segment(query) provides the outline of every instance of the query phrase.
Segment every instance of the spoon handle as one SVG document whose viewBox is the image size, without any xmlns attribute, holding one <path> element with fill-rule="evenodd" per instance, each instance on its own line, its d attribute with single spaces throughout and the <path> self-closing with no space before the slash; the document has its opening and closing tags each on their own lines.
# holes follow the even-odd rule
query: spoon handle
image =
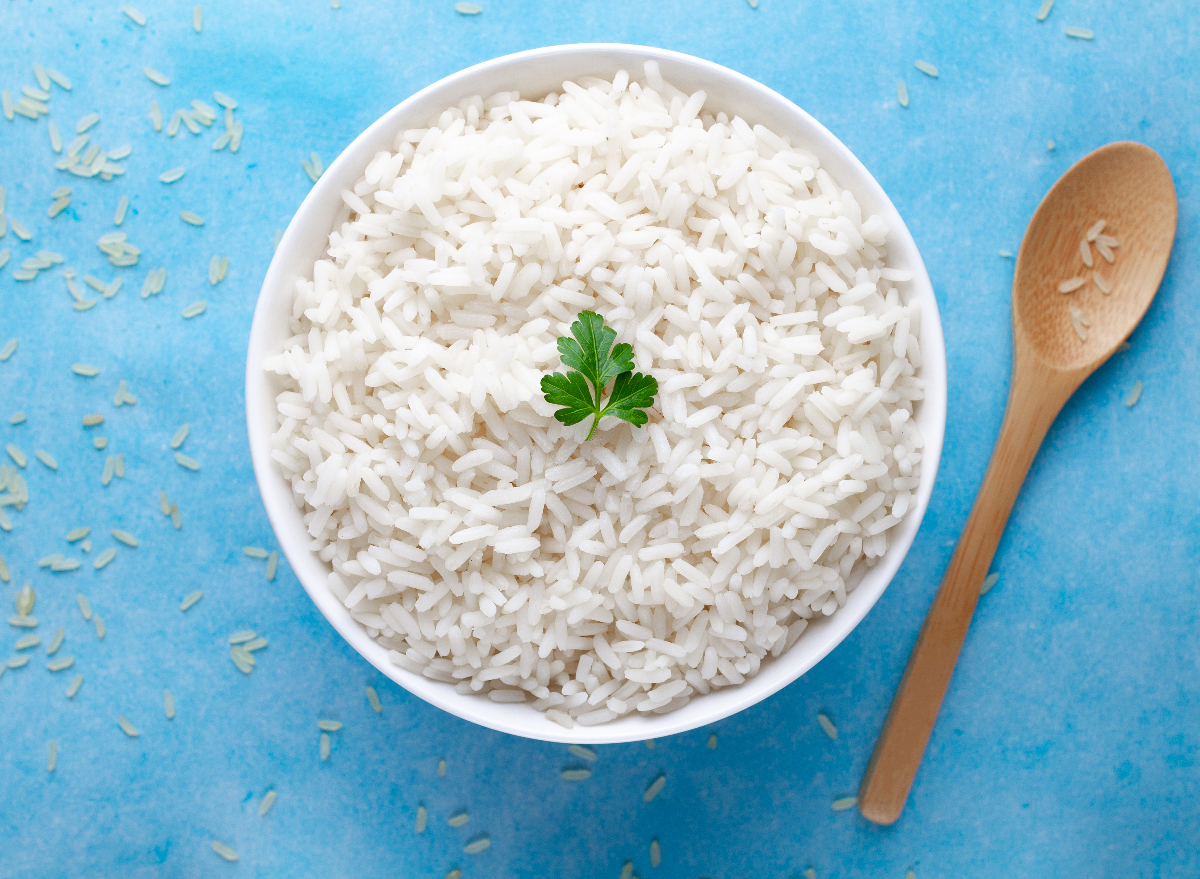
<svg viewBox="0 0 1200 879">
<path fill-rule="evenodd" d="M 982 585 L 1023 480 L 1051 423 L 1078 383 L 1076 377 L 1045 368 L 1036 362 L 1023 368 L 1016 362 L 1004 420 L 986 475 L 937 594 L 922 627 L 859 790 L 857 807 L 866 818 L 878 824 L 892 824 L 899 818 L 935 722 L 974 611 Z"/>
</svg>

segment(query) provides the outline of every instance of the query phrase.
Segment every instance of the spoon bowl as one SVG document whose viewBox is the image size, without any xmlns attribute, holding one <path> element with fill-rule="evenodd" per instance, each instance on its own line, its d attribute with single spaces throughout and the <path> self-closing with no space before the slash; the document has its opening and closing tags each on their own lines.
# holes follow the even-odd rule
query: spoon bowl
<svg viewBox="0 0 1200 879">
<path fill-rule="evenodd" d="M 1166 267 L 1176 226 L 1176 199 L 1171 177 L 1163 160 L 1150 148 L 1134 142 L 1118 142 L 1101 147 L 1075 164 L 1054 185 L 1038 207 L 1026 231 L 1017 260 L 1013 289 L 1014 346 L 1036 357 L 1048 367 L 1067 372 L 1084 371 L 1080 381 L 1104 361 L 1138 324 L 1154 297 Z M 1091 226 L 1104 219 L 1103 234 L 1117 238 L 1112 265 L 1092 246 L 1093 268 L 1083 264 L 1080 246 Z M 1087 314 L 1086 339 L 1081 339 L 1071 323 L 1071 305 Z M 1077 277 L 1085 277 L 1085 285 L 1070 293 L 1059 293 L 1059 284 Z M 1097 272 L 1112 293 L 1105 293 L 1092 276 Z"/>
<path fill-rule="evenodd" d="M 1177 211 L 1174 187 L 1165 164 L 1151 148 L 1124 141 L 1105 146 L 1076 163 L 1051 189 L 1039 206 L 1027 230 L 1017 262 L 1013 291 L 1013 370 L 1005 416 L 993 455 L 970 515 L 916 643 L 860 787 L 857 805 L 866 819 L 889 825 L 899 818 L 936 719 L 990 565 L 1023 480 L 1052 421 L 1078 386 L 1117 349 L 1145 314 L 1161 282 L 1173 242 Z"/>
</svg>

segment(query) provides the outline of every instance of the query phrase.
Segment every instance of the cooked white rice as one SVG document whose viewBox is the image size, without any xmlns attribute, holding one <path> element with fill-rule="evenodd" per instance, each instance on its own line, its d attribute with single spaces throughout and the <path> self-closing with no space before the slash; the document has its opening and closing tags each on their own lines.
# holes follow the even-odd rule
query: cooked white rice
<svg viewBox="0 0 1200 879">
<path fill-rule="evenodd" d="M 331 567 L 329 587 L 400 667 L 501 702 L 526 700 L 560 723 L 600 723 L 629 713 L 671 711 L 713 688 L 740 683 L 794 643 L 814 616 L 833 614 L 888 545 L 888 532 L 905 516 L 919 481 L 922 439 L 910 416 L 922 392 L 918 305 L 906 291 L 910 273 L 888 265 L 887 230 L 804 149 L 759 126 L 704 109 L 705 95 L 675 91 L 650 63 L 645 86 L 620 71 L 612 82 L 588 77 L 534 103 L 511 93 L 466 100 L 424 128 L 400 133 L 393 152 L 379 152 L 344 199 L 326 251 L 296 289 L 290 340 L 264 366 L 285 378 L 272 454 L 294 487 L 314 548 Z M 660 388 L 648 426 L 636 428 L 608 417 L 588 443 L 589 420 L 570 428 L 557 422 L 538 385 L 542 376 L 561 368 L 555 342 L 585 308 L 601 313 Z"/>
</svg>

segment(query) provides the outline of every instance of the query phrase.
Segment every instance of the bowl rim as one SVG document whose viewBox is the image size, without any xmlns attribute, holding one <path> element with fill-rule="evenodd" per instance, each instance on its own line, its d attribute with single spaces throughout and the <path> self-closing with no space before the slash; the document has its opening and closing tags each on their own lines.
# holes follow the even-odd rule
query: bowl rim
<svg viewBox="0 0 1200 879">
<path fill-rule="evenodd" d="M 824 126 L 792 101 L 745 75 L 703 58 L 660 48 L 622 43 L 577 43 L 531 49 L 494 58 L 457 71 L 417 91 L 376 120 L 344 149 L 318 180 L 297 209 L 278 244 L 259 293 L 248 342 L 245 395 L 248 438 L 256 481 L 279 546 L 307 594 L 334 629 L 368 662 L 394 682 L 425 701 L 456 716 L 491 729 L 528 738 L 565 743 L 596 744 L 624 742 L 676 734 L 711 724 L 767 699 L 811 669 L 849 635 L 888 587 L 911 547 L 927 509 L 934 486 L 944 439 L 947 402 L 947 369 L 941 321 L 931 282 L 913 237 L 885 191 L 856 156 Z M 913 418 L 921 423 L 923 442 L 920 480 L 911 505 L 884 555 L 870 568 L 844 607 L 818 623 L 823 636 L 804 653 L 795 652 L 818 627 L 812 624 L 798 642 L 743 683 L 696 697 L 682 709 L 660 715 L 629 715 L 601 725 L 562 727 L 526 703 L 500 704 L 478 696 L 459 694 L 452 686 L 397 667 L 387 657 L 387 649 L 370 636 L 326 585 L 327 567 L 308 546 L 308 532 L 294 527 L 299 513 L 292 489 L 270 456 L 270 435 L 264 405 L 275 425 L 274 394 L 262 363 L 268 354 L 269 313 L 279 296 L 290 296 L 297 275 L 295 253 L 305 225 L 324 212 L 326 202 L 339 201 L 344 179 L 356 180 L 371 157 L 366 152 L 386 131 L 393 139 L 408 114 L 435 95 L 455 92 L 477 78 L 502 74 L 532 63 L 553 61 L 583 64 L 592 56 L 602 56 L 633 72 L 650 60 L 693 69 L 726 82 L 732 90 L 744 90 L 793 117 L 790 121 L 812 134 L 818 143 L 802 144 L 826 166 L 830 159 L 843 167 L 837 179 L 858 195 L 870 190 L 873 212 L 881 215 L 889 227 L 889 252 L 904 252 L 903 267 L 912 273 L 912 299 L 921 302 L 920 344 L 925 395 Z M 327 238 L 337 207 L 320 227 L 322 238 Z M 588 75 L 566 71 L 562 80 Z M 450 106 L 462 97 L 447 98 L 442 106 Z M 856 178 L 847 186 L 846 170 Z M 418 124 L 427 125 L 428 112 Z M 481 93 L 477 85 L 466 91 Z"/>
</svg>

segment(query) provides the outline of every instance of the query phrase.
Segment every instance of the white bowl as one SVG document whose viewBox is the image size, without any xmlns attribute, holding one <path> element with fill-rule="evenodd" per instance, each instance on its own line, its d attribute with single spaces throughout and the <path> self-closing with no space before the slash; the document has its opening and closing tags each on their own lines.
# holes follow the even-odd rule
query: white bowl
<svg viewBox="0 0 1200 879">
<path fill-rule="evenodd" d="M 410 692 L 459 717 L 496 730 L 537 739 L 575 743 L 611 743 L 667 736 L 710 724 L 761 701 L 809 670 L 845 638 L 876 602 L 896 572 L 915 537 L 932 492 L 944 434 L 946 407 L 946 368 L 942 330 L 932 286 L 915 243 L 893 204 L 869 172 L 838 139 L 800 108 L 764 85 L 709 61 L 661 49 L 619 44 L 578 44 L 537 49 L 497 58 L 453 74 L 408 98 L 369 127 L 326 170 L 297 211 L 280 242 L 260 292 L 250 336 L 246 385 L 247 420 L 253 465 L 266 510 L 282 550 L 311 599 L 342 636 L 377 669 Z M 743 683 L 693 698 L 684 708 L 664 715 L 629 715 L 603 725 L 565 729 L 527 704 L 498 704 L 480 696 L 459 694 L 450 686 L 401 669 L 388 661 L 386 649 L 368 635 L 325 584 L 329 567 L 308 548 L 309 539 L 290 486 L 270 457 L 270 436 L 276 428 L 275 396 L 282 387 L 261 368 L 265 357 L 280 350 L 287 336 L 295 283 L 324 251 L 344 189 L 351 189 L 375 153 L 390 149 L 398 131 L 426 126 L 444 110 L 467 97 L 514 90 L 534 99 L 561 88 L 562 81 L 589 75 L 611 77 L 621 68 L 640 78 L 646 60 L 657 60 L 664 78 L 686 92 L 706 90 L 706 107 L 740 115 L 750 124 L 761 123 L 817 156 L 838 182 L 855 194 L 865 213 L 878 214 L 890 227 L 890 264 L 913 272 L 912 290 L 922 309 L 920 339 L 926 396 L 914 415 L 925 442 L 919 485 L 907 517 L 892 531 L 890 547 L 834 615 L 813 622 L 794 646 Z"/>
</svg>

